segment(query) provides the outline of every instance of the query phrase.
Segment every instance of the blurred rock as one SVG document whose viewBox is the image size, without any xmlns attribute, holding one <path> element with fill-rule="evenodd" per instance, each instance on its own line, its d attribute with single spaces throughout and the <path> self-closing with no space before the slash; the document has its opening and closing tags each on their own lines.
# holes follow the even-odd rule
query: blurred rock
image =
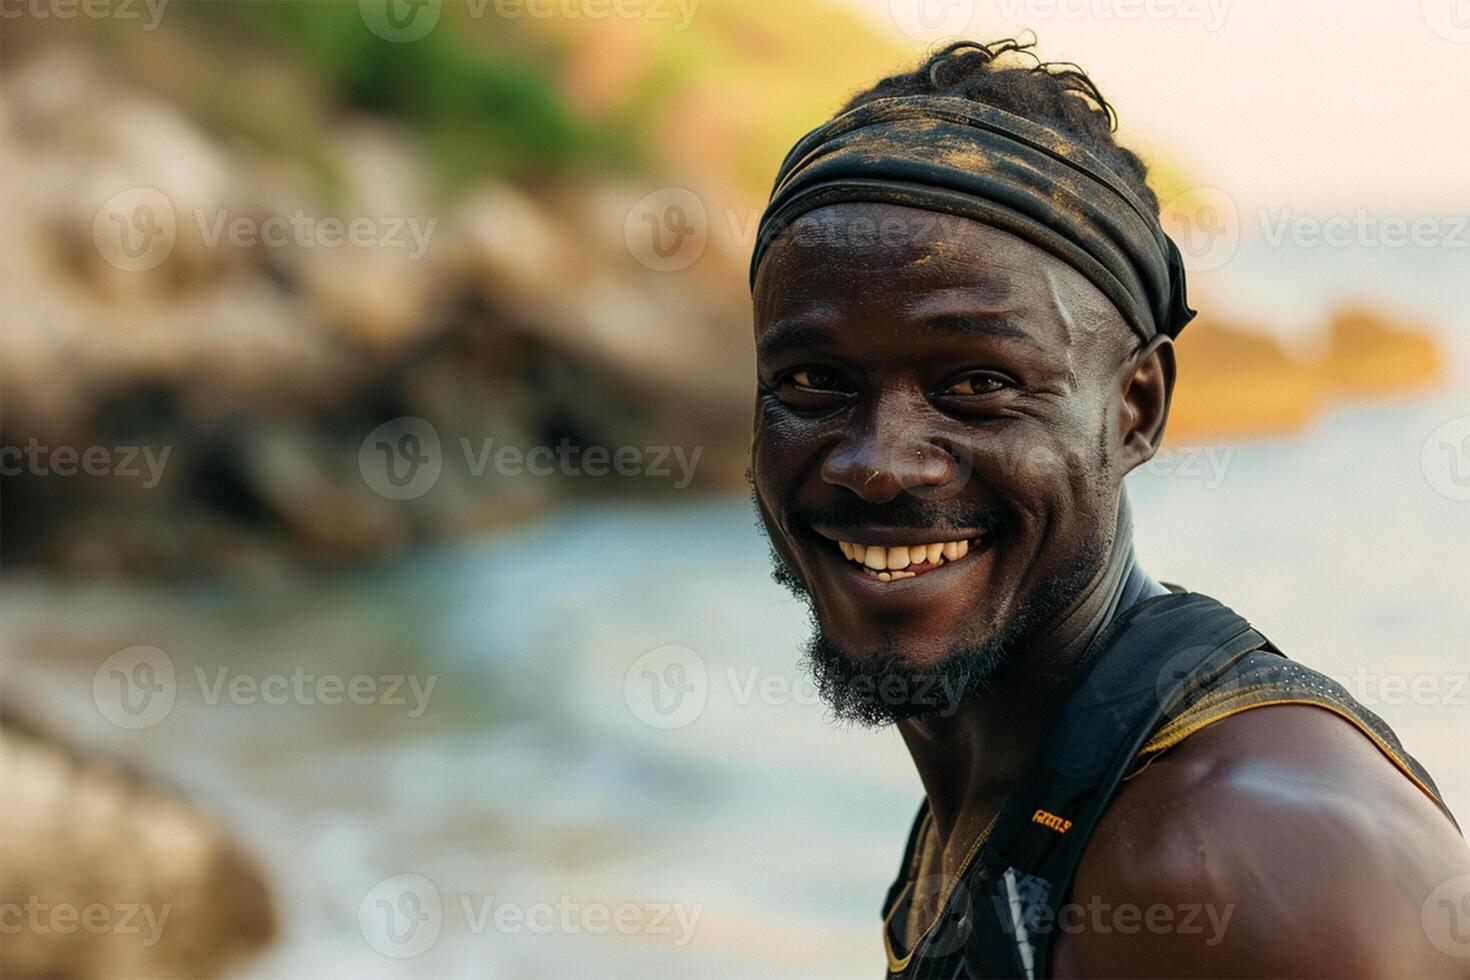
<svg viewBox="0 0 1470 980">
<path fill-rule="evenodd" d="M 639 194 L 607 184 L 547 187 L 539 194 L 487 181 L 444 203 L 406 135 L 389 122 L 349 116 L 326 124 L 316 167 L 287 155 L 228 145 L 89 50 L 43 43 L 13 59 L 0 112 L 0 164 L 32 179 L 0 186 L 6 325 L 0 336 L 0 381 L 6 396 L 2 443 L 34 454 L 0 476 L 0 539 L 9 561 L 61 565 L 83 573 L 253 574 L 281 555 L 319 562 L 371 561 L 421 541 L 518 519 L 569 493 L 618 493 L 620 482 L 477 469 L 482 447 L 679 446 L 703 452 L 695 487 L 739 487 L 749 418 L 744 373 L 724 369 L 748 356 L 748 313 L 708 281 L 739 282 L 737 257 L 715 252 L 705 271 L 673 276 L 639 266 L 622 243 L 623 221 Z M 404 417 L 422 419 L 438 434 L 441 476 L 422 492 L 403 497 L 374 484 L 366 439 L 382 424 Z M 108 455 L 107 471 L 63 473 L 65 458 L 101 449 Z M 153 476 L 121 464 L 150 454 L 163 464 Z"/>
<path fill-rule="evenodd" d="M 1400 397 L 1431 388 L 1445 380 L 1445 357 L 1428 326 L 1362 307 L 1345 307 L 1330 314 L 1322 350 L 1289 351 L 1262 327 L 1233 324 L 1205 314 L 1183 332 L 1178 342 L 1179 380 L 1171 408 L 1167 436 L 1170 443 L 1224 437 L 1260 437 L 1299 431 L 1337 403 L 1372 397 Z"/>
<path fill-rule="evenodd" d="M 8 911 L 0 976 L 73 978 L 214 977 L 267 945 L 276 931 L 270 896 L 257 868 L 208 818 L 189 806 L 108 763 L 80 757 L 10 719 L 0 720 L 0 782 L 6 798 L 0 813 L 0 905 Z"/>
<path fill-rule="evenodd" d="M 1446 379 L 1449 371 L 1445 355 L 1425 325 L 1395 318 L 1381 311 L 1349 307 L 1334 312 L 1330 319 L 1325 369 L 1338 389 L 1357 397 L 1393 396 L 1431 386 Z"/>
</svg>

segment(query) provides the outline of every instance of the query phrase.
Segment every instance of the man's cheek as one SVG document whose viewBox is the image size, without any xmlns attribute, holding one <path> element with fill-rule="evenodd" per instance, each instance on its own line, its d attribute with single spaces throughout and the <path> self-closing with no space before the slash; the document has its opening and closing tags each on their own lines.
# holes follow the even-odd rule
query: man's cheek
<svg viewBox="0 0 1470 980">
<path fill-rule="evenodd" d="M 973 467 L 975 475 L 994 490 L 1006 502 L 1028 513 L 1041 504 L 1050 504 L 1073 485 L 1077 468 L 1074 458 L 1059 448 L 1036 439 L 1017 437 L 989 447 L 983 455 L 977 454 Z"/>
</svg>

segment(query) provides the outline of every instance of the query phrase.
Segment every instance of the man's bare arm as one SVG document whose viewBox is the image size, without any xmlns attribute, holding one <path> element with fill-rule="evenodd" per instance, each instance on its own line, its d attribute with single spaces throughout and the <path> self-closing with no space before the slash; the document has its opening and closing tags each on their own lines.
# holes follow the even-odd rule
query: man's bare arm
<svg viewBox="0 0 1470 980">
<path fill-rule="evenodd" d="M 1470 978 L 1470 960 L 1451 934 L 1431 936 L 1425 925 L 1425 907 L 1446 881 L 1470 873 L 1470 849 L 1448 819 L 1354 727 L 1320 707 L 1287 705 L 1252 710 L 1217 723 L 1187 739 L 1125 785 L 1105 816 L 1086 853 L 1054 947 L 1056 976 Z"/>
</svg>

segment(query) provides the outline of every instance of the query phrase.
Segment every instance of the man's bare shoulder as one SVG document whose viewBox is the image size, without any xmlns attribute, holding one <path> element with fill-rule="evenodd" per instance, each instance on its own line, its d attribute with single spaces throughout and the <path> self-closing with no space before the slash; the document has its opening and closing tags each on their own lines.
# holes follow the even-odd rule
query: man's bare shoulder
<svg viewBox="0 0 1470 980">
<path fill-rule="evenodd" d="M 1470 873 L 1470 848 L 1442 812 L 1363 735 L 1343 719 L 1317 707 L 1289 705 L 1251 710 L 1219 722 L 1184 741 L 1125 784 L 1104 817 L 1086 852 L 1071 897 L 1073 927 L 1057 938 L 1054 965 L 1058 976 L 1470 977 L 1470 959 L 1459 945 L 1426 929 L 1425 910 L 1448 880 Z"/>
</svg>

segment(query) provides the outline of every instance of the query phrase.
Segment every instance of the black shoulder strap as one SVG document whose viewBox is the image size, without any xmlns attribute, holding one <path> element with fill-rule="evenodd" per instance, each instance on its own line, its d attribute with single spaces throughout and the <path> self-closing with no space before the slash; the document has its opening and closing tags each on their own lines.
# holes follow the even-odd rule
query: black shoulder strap
<svg viewBox="0 0 1470 980">
<path fill-rule="evenodd" d="M 1136 755 L 1167 709 L 1188 687 L 1209 683 L 1240 657 L 1270 644 L 1240 616 L 1214 599 L 1195 593 L 1173 593 L 1146 599 L 1125 611 L 1097 638 L 1088 654 L 1089 666 L 1048 739 L 1016 783 L 976 864 L 973 930 L 965 947 L 966 971 L 976 976 L 1034 978 L 1049 975 L 1049 958 L 1057 913 L 1069 890 L 1088 840 Z"/>
</svg>

